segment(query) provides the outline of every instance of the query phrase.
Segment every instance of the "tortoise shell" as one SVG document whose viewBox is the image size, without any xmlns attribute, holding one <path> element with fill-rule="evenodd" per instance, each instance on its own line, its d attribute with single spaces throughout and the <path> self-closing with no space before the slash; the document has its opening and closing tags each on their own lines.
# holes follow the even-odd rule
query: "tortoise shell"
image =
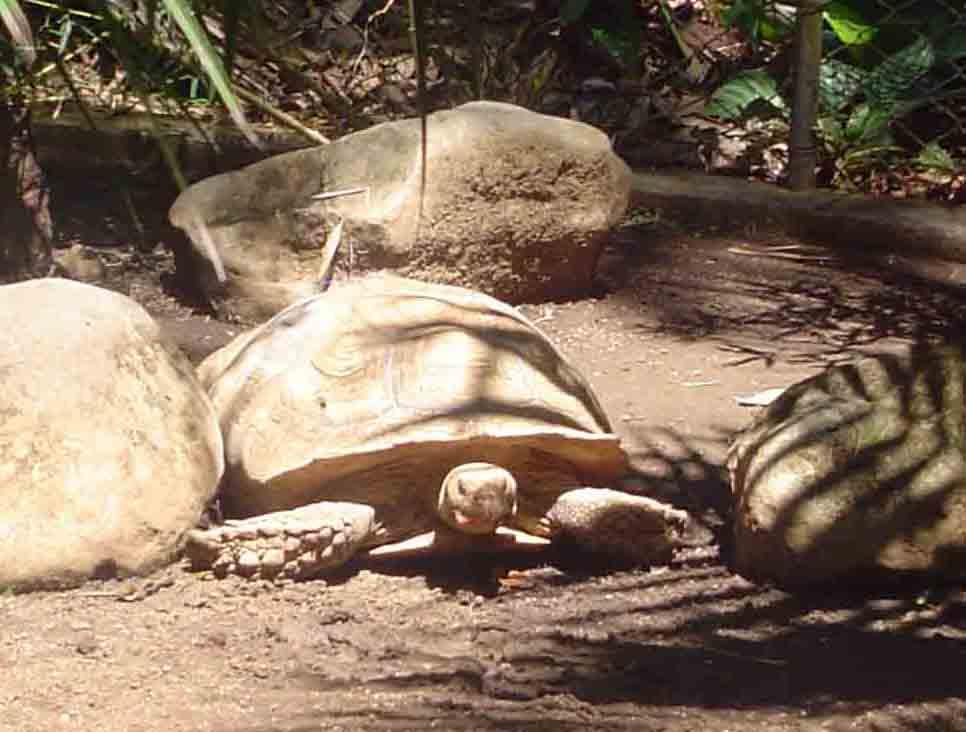
<svg viewBox="0 0 966 732">
<path fill-rule="evenodd" d="M 583 485 L 608 485 L 627 472 L 627 458 L 588 382 L 532 323 L 511 307 L 479 292 L 385 275 L 371 275 L 294 304 L 207 358 L 198 371 L 217 409 L 225 439 L 227 469 L 222 498 L 227 515 L 249 516 L 325 500 L 373 505 L 389 539 L 425 529 L 437 520 L 434 505 L 442 478 L 456 465 L 480 461 L 500 465 L 515 474 L 525 511 L 539 515 L 563 490 Z"/>
</svg>

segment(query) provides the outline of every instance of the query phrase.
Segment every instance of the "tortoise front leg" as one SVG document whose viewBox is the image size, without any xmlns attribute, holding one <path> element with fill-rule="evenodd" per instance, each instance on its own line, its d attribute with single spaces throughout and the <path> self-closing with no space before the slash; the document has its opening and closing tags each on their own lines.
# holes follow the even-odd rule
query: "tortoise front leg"
<svg viewBox="0 0 966 732">
<path fill-rule="evenodd" d="M 372 545 L 376 532 L 375 511 L 371 506 L 346 502 L 317 502 L 286 511 L 274 512 L 240 520 L 228 520 L 225 524 L 207 529 L 196 529 L 188 532 L 185 552 L 193 570 L 210 570 L 218 577 L 234 574 L 249 577 L 309 579 L 346 562 L 360 549 Z"/>
<path fill-rule="evenodd" d="M 653 499 L 610 489 L 585 487 L 567 491 L 561 494 L 540 521 L 550 526 L 553 534 L 571 538 L 577 545 L 595 553 L 636 564 L 664 564 L 671 560 L 674 548 L 681 546 L 691 520 L 687 513 Z"/>
</svg>

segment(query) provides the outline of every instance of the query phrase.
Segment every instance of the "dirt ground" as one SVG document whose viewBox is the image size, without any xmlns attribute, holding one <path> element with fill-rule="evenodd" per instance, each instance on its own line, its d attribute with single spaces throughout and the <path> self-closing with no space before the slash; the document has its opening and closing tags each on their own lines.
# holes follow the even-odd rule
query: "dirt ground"
<svg viewBox="0 0 966 732">
<path fill-rule="evenodd" d="M 589 377 L 631 452 L 645 490 L 693 510 L 714 533 L 712 544 L 684 549 L 670 567 L 609 569 L 560 554 L 354 565 L 327 581 L 277 585 L 233 579 L 216 582 L 175 567 L 143 580 L 95 582 L 69 592 L 0 596 L 0 730 L 72 730 L 111 732 L 374 730 L 732 730 L 856 730 L 933 732 L 966 729 L 966 598 L 962 587 L 905 583 L 887 587 L 844 587 L 794 595 L 746 581 L 728 568 L 729 498 L 721 467 L 728 441 L 754 414 L 734 398 L 797 381 L 833 361 L 959 330 L 966 314 L 965 274 L 945 266 L 930 278 L 862 262 L 782 236 L 688 230 L 645 214 L 617 234 L 601 265 L 601 296 L 577 302 L 523 308 Z M 98 246 L 111 285 L 147 304 L 196 361 L 240 329 L 188 310 L 160 286 L 172 264 L 166 255 L 110 247 L 107 215 L 79 226 L 82 204 L 60 222 L 67 235 Z"/>
</svg>

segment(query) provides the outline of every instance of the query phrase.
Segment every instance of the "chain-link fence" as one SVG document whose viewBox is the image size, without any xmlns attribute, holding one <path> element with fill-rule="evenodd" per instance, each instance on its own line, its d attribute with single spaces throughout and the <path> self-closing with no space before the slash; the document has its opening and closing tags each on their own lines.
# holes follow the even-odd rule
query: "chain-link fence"
<svg viewBox="0 0 966 732">
<path fill-rule="evenodd" d="M 638 22 L 644 31 L 639 44 L 640 60 L 627 93 L 627 77 L 611 87 L 583 83 L 575 105 L 579 117 L 610 130 L 621 153 L 633 163 L 699 165 L 709 170 L 787 182 L 793 187 L 828 186 L 877 193 L 962 200 L 966 157 L 966 8 L 960 0 L 649 0 L 638 4 Z M 589 22 L 597 40 L 617 46 L 621 28 L 608 26 L 605 18 Z"/>
<path fill-rule="evenodd" d="M 793 128 L 816 129 L 820 160 L 825 159 L 833 183 L 857 186 L 877 192 L 923 193 L 928 188 L 946 183 L 961 174 L 966 156 L 966 7 L 952 0 L 839 0 L 822 4 L 810 0 L 798 8 L 799 48 L 814 44 L 823 48 L 817 74 L 811 69 L 808 54 L 800 54 L 796 75 L 817 82 L 812 90 L 799 86 L 793 113 Z M 813 111 L 803 96 L 814 94 L 818 102 Z M 809 23 L 809 16 L 821 21 Z"/>
</svg>

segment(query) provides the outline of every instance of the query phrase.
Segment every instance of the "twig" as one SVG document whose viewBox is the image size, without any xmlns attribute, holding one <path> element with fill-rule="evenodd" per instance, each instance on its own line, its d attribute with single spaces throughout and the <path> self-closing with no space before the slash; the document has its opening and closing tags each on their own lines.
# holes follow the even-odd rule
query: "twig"
<svg viewBox="0 0 966 732">
<path fill-rule="evenodd" d="M 366 21 L 363 32 L 363 44 L 358 55 L 350 68 L 350 76 L 354 76 L 357 71 L 358 67 L 365 55 L 368 49 L 369 29 L 373 20 L 387 13 L 394 4 L 395 0 L 387 0 L 384 6 L 380 9 L 370 14 Z"/>
<path fill-rule="evenodd" d="M 290 115 L 270 104 L 258 96 L 242 87 L 236 85 L 235 92 L 239 97 L 251 103 L 281 123 L 300 133 L 309 140 L 318 144 L 329 144 L 331 140 L 303 124 Z"/>
<path fill-rule="evenodd" d="M 747 256 L 762 256 L 776 258 L 788 259 L 798 261 L 817 261 L 819 262 L 830 261 L 833 257 L 825 255 L 818 255 L 798 254 L 789 250 L 799 249 L 798 245 L 786 245 L 784 246 L 778 246 L 765 249 L 758 249 L 742 246 L 730 247 L 726 250 L 731 253 Z"/>
<path fill-rule="evenodd" d="M 369 192 L 369 187 L 357 187 L 355 188 L 346 189 L 335 191 L 327 191 L 316 194 L 311 197 L 315 200 L 325 200 L 338 197 Z"/>
<path fill-rule="evenodd" d="M 317 278 L 322 290 L 327 290 L 331 282 L 332 276 L 332 266 L 342 238 L 342 234 L 344 227 L 344 220 L 340 220 L 334 228 L 329 232 L 322 250 L 322 257 Z"/>
</svg>

